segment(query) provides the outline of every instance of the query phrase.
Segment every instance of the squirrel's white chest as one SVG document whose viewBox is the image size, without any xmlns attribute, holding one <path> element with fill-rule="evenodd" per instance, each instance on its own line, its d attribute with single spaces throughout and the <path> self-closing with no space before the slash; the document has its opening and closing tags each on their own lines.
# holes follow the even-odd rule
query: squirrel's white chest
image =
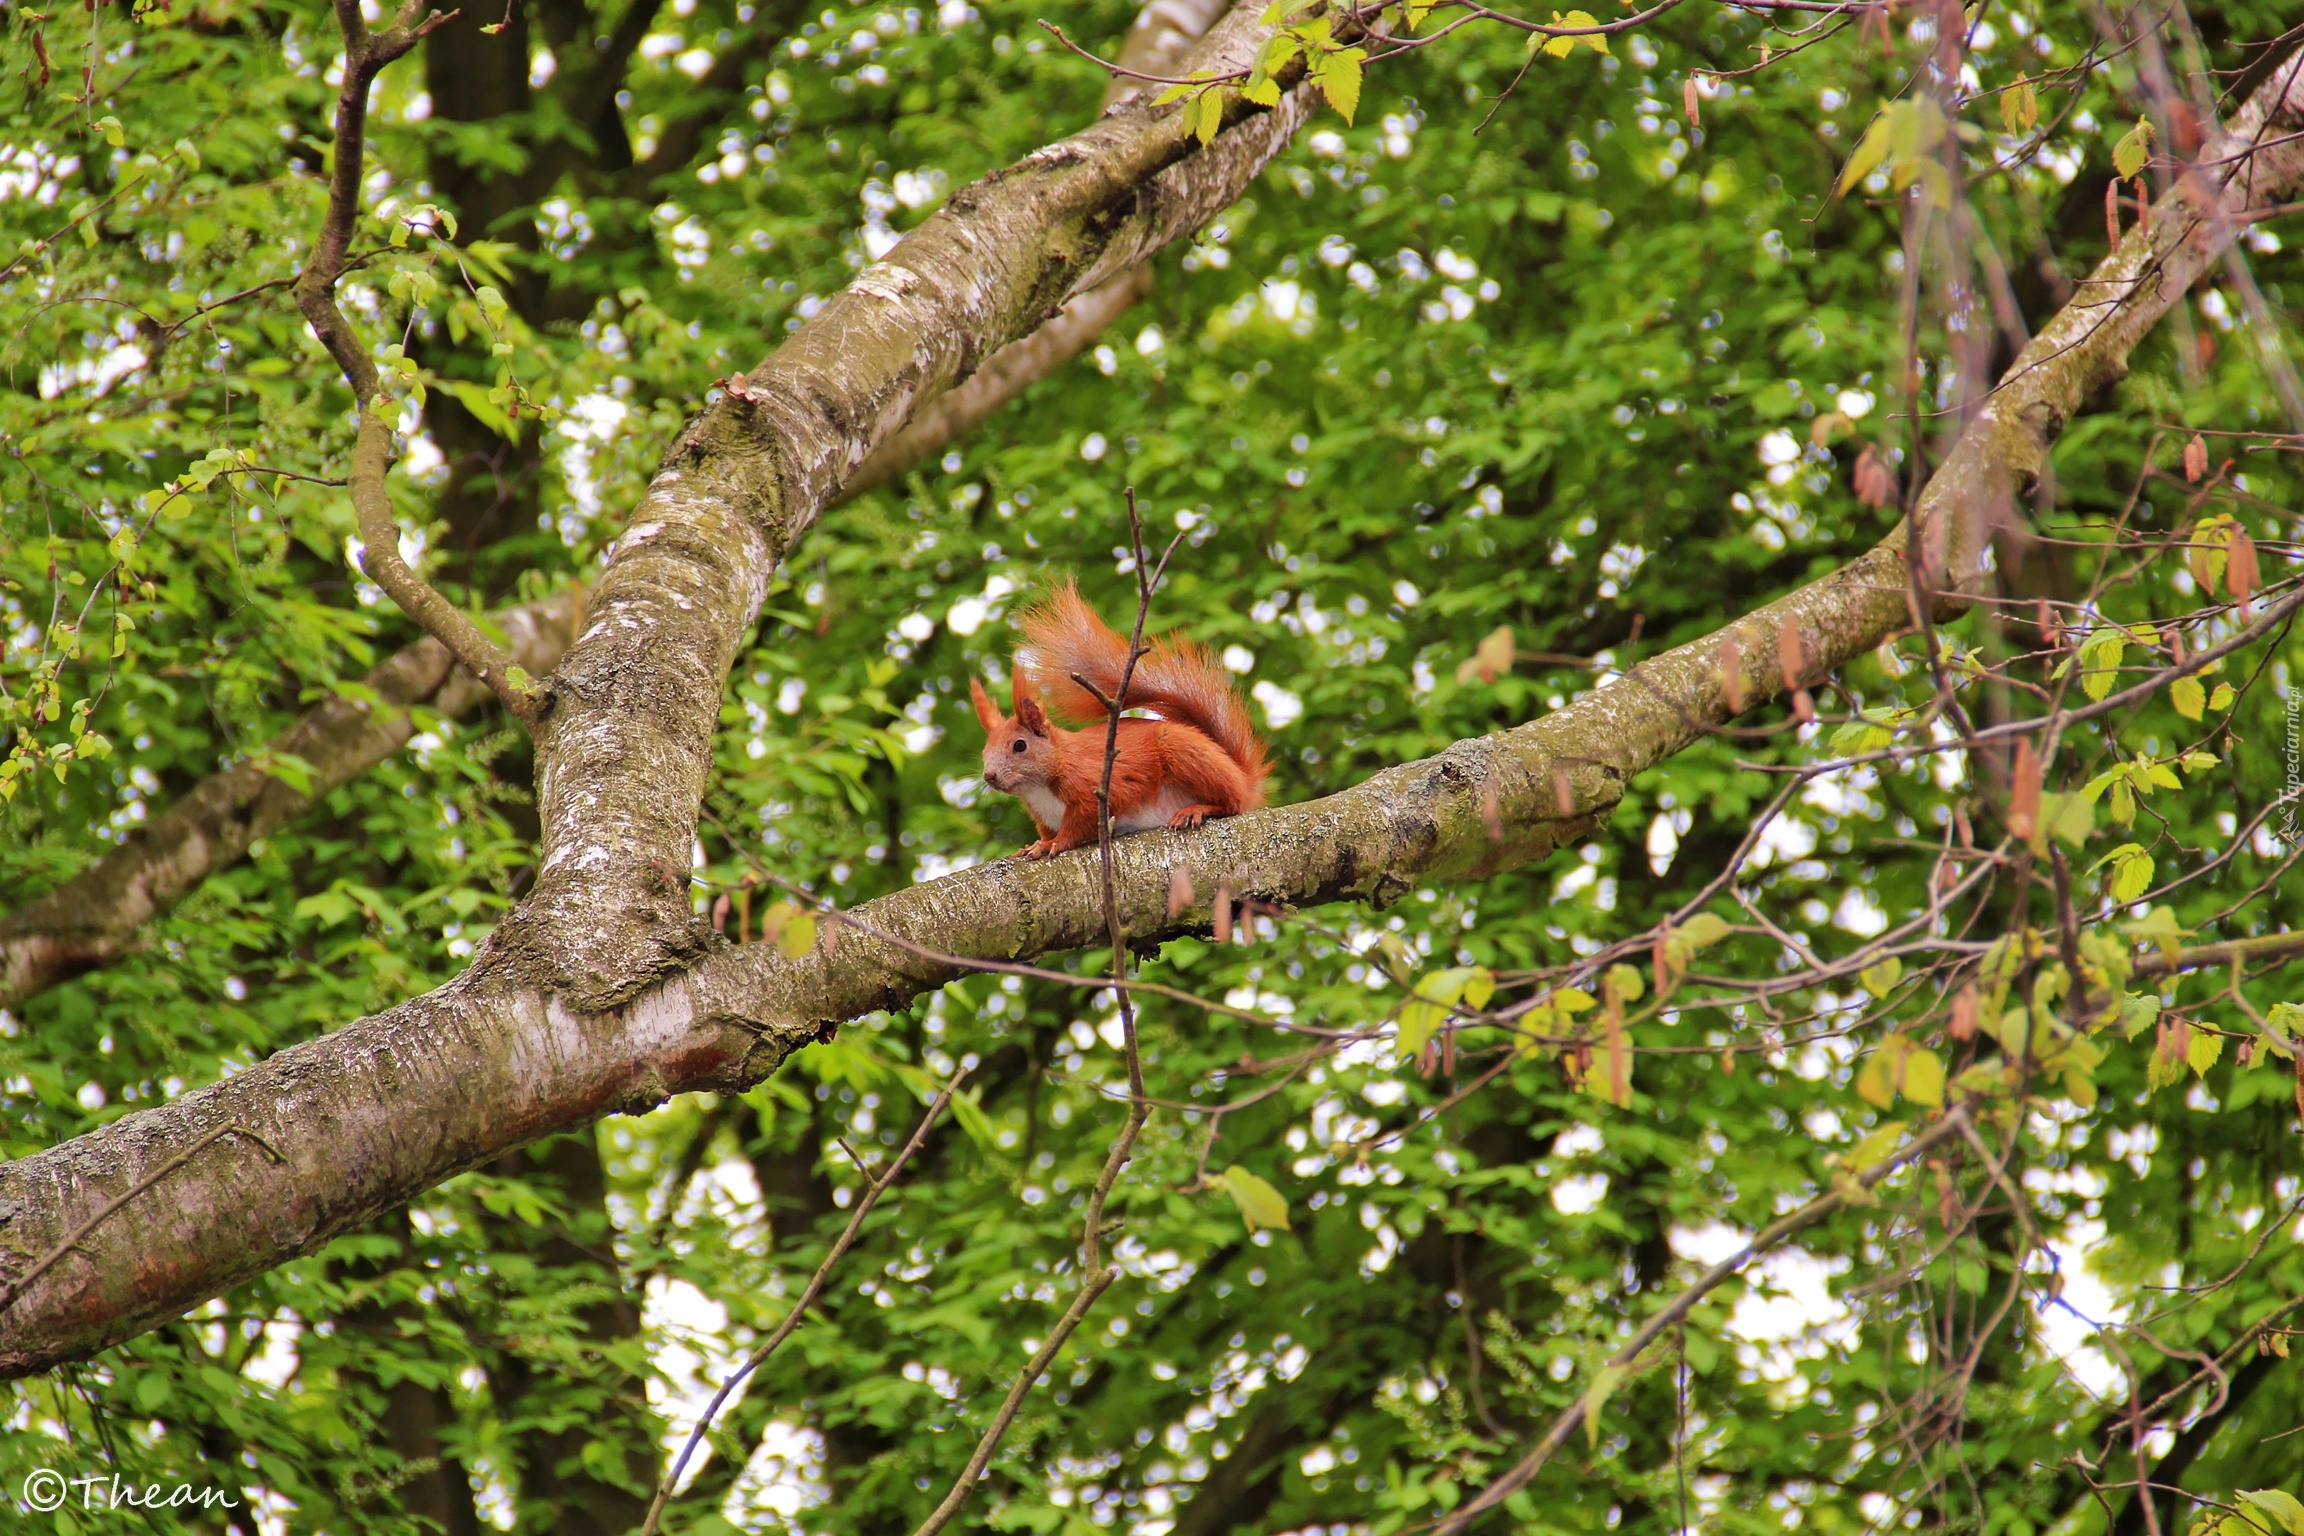
<svg viewBox="0 0 2304 1536">
<path fill-rule="evenodd" d="M 1051 830 L 1060 827 L 1066 817 L 1064 801 L 1045 783 L 1028 783 L 1018 789 L 1017 794 L 1041 826 Z"/>
</svg>

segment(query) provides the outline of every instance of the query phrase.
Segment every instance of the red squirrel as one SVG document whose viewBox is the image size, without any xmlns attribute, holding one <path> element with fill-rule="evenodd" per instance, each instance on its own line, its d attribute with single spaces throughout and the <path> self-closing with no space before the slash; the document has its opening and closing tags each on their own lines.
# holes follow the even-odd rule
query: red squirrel
<svg viewBox="0 0 2304 1536">
<path fill-rule="evenodd" d="M 1097 795 L 1104 768 L 1107 710 L 1102 700 L 1117 697 L 1129 643 L 1104 623 L 1069 581 L 1016 621 L 1026 641 L 1016 660 L 1013 716 L 1003 715 L 979 681 L 971 677 L 973 706 L 987 733 L 982 776 L 993 788 L 1022 799 L 1042 835 L 1019 855 L 1035 860 L 1097 841 Z M 1119 707 L 1152 709 L 1158 719 L 1124 718 L 1119 722 L 1110 793 L 1112 828 L 1116 834 L 1163 826 L 1185 829 L 1261 807 L 1268 768 L 1264 749 L 1225 670 L 1203 647 L 1172 637 L 1155 642 L 1138 661 Z M 1094 728 L 1070 731 L 1049 719 L 1050 707 L 1059 716 Z"/>
</svg>

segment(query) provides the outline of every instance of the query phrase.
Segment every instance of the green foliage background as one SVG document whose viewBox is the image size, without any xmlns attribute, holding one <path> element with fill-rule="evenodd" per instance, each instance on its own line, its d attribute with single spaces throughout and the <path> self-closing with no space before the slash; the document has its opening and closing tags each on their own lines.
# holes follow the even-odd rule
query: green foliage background
<svg viewBox="0 0 2304 1536">
<path fill-rule="evenodd" d="M 1135 486 L 1157 531 L 1189 530 L 1154 617 L 1226 653 L 1271 724 L 1276 799 L 1302 800 L 1576 698 L 1595 675 L 1539 661 L 1487 684 L 1456 669 L 1499 624 L 1527 651 L 1630 661 L 1703 633 L 1866 549 L 1892 522 L 1847 489 L 1858 450 L 1933 447 L 1892 426 L 1907 324 L 1894 198 L 1828 199 L 1846 151 L 1924 51 L 1910 12 L 1704 88 L 1700 133 L 1682 117 L 1682 81 L 1758 65 L 1762 20 L 1690 6 L 1599 55 L 1529 61 L 1519 34 L 1480 28 L 1371 70 L 1355 124 L 1324 114 L 1097 347 L 938 461 L 831 514 L 799 550 L 728 686 L 699 903 L 763 866 L 848 905 L 1026 841 L 1021 808 L 978 791 L 968 676 L 1005 677 L 1006 611 L 1065 573 L 1117 618 L 1130 593 L 1121 490 Z M 0 1487 L 38 1466 L 253 1489 L 287 1530 L 627 1529 L 696 1379 L 774 1324 L 845 1220 L 855 1164 L 910 1131 L 924 1081 L 971 1064 L 970 1098 L 872 1220 L 824 1307 L 747 1390 L 672 1528 L 905 1531 L 944 1493 L 1011 1374 L 1069 1295 L 1080 1201 L 1119 1122 L 1116 1033 L 1095 992 L 986 977 L 846 1029 L 740 1100 L 689 1099 L 512 1157 L 169 1328 L 12 1391 Z M 1614 1108 L 1536 1058 L 1432 1117 L 1503 1045 L 1491 1032 L 1430 1075 L 1377 1042 L 1295 1063 L 1309 1042 L 1156 999 L 1143 1020 L 1155 1119 L 1114 1200 L 1128 1270 L 1011 1435 L 970 1517 L 1002 1531 L 1400 1529 L 1475 1490 L 1583 1390 L 1623 1329 L 1692 1277 L 1697 1252 L 1804 1199 L 1882 1114 L 1854 1095 L 1863 998 L 1785 995 L 1771 1050 L 1757 1011 L 1678 1009 L 1638 1028 L 1631 1106 Z M 319 5 L 186 1 L 8 17 L 0 128 L 0 640 L 19 773 L 0 817 L 0 907 L 21 906 L 413 635 L 347 565 L 349 397 L 285 296 L 323 209 L 335 29 Z M 379 82 L 353 315 L 427 371 L 422 431 L 392 490 L 444 588 L 492 604 L 585 578 L 708 382 L 754 362 L 947 192 L 1090 119 L 1104 80 L 1032 23 L 1111 46 L 1133 18 L 1122 3 L 908 9 L 682 0 L 638 21 L 564 0 L 455 24 Z M 2058 1355 L 2083 1333 L 2035 1252 L 2022 1300 L 1989 1330 L 2019 1238 L 2004 1201 L 1931 1258 L 1932 1174 L 1802 1240 L 1810 1259 L 1720 1291 L 1496 1530 L 1868 1530 L 1908 1520 L 2009 1535 L 2143 1528 L 2127 1489 L 2092 1498 L 2085 1473 L 2128 1391 L 2115 1364 L 2077 1378 Z M 0 1015 L 0 1149 L 23 1156 L 447 980 L 524 884 L 534 819 L 517 730 L 448 720 L 153 924 L 145 952 Z M 2108 1043 L 2093 1109 L 2050 1098 L 2026 1113 L 2014 1173 L 2082 1295 L 2140 1321 L 2100 1355 L 2164 1385 L 2298 1287 L 2296 1117 L 2283 1063 L 2234 1063 L 2148 1090 L 2149 1037 Z M 1719 871 L 1776 785 L 1745 765 L 1817 761 L 1817 732 L 1703 744 L 1640 779 L 1588 847 L 1488 882 L 1259 927 L 1245 949 L 1178 940 L 1149 969 L 1157 979 L 1326 1028 L 1383 1020 L 1419 966 L 1552 967 L 1655 924 Z M 2145 345 L 2124 385 L 2058 445 L 2052 546 L 2008 579 L 2017 595 L 2078 596 L 2128 526 L 2164 536 L 2201 515 L 2173 476 L 2186 431 L 2279 428 L 2235 295 L 2223 287 Z M 2151 798 L 2142 823 L 2163 879 L 2247 845 L 2165 901 L 2205 941 L 2294 926 L 2304 891 L 2274 840 L 2238 824 L 2276 793 L 2298 649 L 2287 635 L 2226 675 L 2249 686 L 2215 730 L 2155 702 L 2071 743 L 2071 785 L 2121 757 L 2205 741 L 2221 766 Z M 1808 793 L 1744 888 L 1823 956 L 1921 908 L 1954 806 L 1987 823 L 1980 771 L 1925 763 Z M 2139 106 L 2127 58 L 2041 90 L 2046 156 L 1973 189 L 2033 329 L 2105 246 L 2101 189 Z M 2176 1435 L 2188 1488 L 2295 1487 L 2304 1464 L 2296 1374 L 2266 1355 Z M 2100 40 L 2094 11 L 2042 2 L 1985 8 L 1972 70 L 1986 91 L 2071 65 Z M 2295 541 L 2293 468 L 2239 446 L 2238 514 L 2280 578 Z M 2197 606 L 2177 555 L 2124 559 L 2101 612 L 2132 624 Z M 2267 0 L 2191 13 L 2219 69 L 2293 19 Z M 1253 1233 L 1201 1177 L 1238 1164 L 1277 1186 L 1292 1230 Z M 1925 697 L 1927 674 L 1861 663 L 1842 682 L 1873 708 Z M 2250 257 L 2276 310 L 2304 283 L 2276 224 Z M 1706 957 L 1708 971 L 1764 978 L 1780 951 L 1753 928 Z M 2171 987 L 2172 1007 L 2237 1030 L 2220 978 Z M 2015 149 L 1989 96 L 1967 108 L 1971 158 Z M 390 234 L 425 203 L 457 216 L 457 245 Z M 1789 1338 L 1739 1310 L 1806 1276 L 1795 1300 Z M 531 60 L 529 88 L 473 86 L 493 49 Z M 608 86 L 585 73 L 608 41 L 646 35 Z M 1859 404 L 1853 433 L 1811 450 L 1813 418 Z M 2256 1012 L 2295 996 L 2292 970 L 2248 982 Z M 506 440 L 505 365 L 530 408 Z M 1930 1396 L 1973 1346 L 1967 1391 Z"/>
</svg>

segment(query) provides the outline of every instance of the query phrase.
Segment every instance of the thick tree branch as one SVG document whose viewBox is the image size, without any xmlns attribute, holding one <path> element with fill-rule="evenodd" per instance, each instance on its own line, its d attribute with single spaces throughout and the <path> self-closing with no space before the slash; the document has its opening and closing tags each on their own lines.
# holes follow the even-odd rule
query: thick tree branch
<svg viewBox="0 0 2304 1536">
<path fill-rule="evenodd" d="M 843 495 L 858 495 L 904 474 L 910 467 L 941 452 L 1036 383 L 1073 359 L 1154 287 L 1154 269 L 1145 262 L 1072 299 L 1036 331 L 1000 350 L 970 377 L 917 410 L 902 432 L 882 446 L 849 478 Z M 1118 63 L 1137 74 L 1161 74 L 1173 69 L 1223 12 L 1223 0 L 1154 0 L 1142 10 L 1121 47 Z M 1106 111 L 1143 93 L 1143 84 L 1127 75 L 1115 75 L 1104 95 Z"/>
<path fill-rule="evenodd" d="M 538 899 L 503 924 L 472 969 L 450 987 L 0 1170 L 0 1266 L 15 1274 L 196 1139 L 230 1123 L 262 1136 L 281 1164 L 221 1139 L 137 1223 L 105 1222 L 0 1313 L 0 1371 L 16 1375 L 90 1353 L 297 1255 L 509 1147 L 680 1091 L 754 1083 L 829 1024 L 910 999 L 954 972 L 848 926 L 800 960 L 719 945 L 688 903 L 688 859 L 726 667 L 781 551 L 928 391 L 1234 197 L 1304 110 L 1300 92 L 1271 114 L 1244 114 L 1202 155 L 1171 115 L 1133 106 L 963 193 L 682 436 L 603 575 L 588 625 L 559 671 L 562 701 L 539 738 L 547 835 Z M 1181 930 L 1202 908 L 1168 916 L 1171 871 L 1295 905 L 1347 896 L 1386 900 L 1429 880 L 1478 877 L 1543 854 L 1598 824 L 1633 776 L 1749 706 L 1866 651 L 1911 622 L 1901 537 L 1715 635 L 1659 656 L 1543 719 L 1393 770 L 1331 799 L 1123 841 L 1112 853 L 1120 925 L 1137 941 Z M 2011 507 L 2063 422 L 2124 368 L 2127 351 L 2259 208 L 2304 179 L 2304 69 L 2289 68 L 2235 119 L 2236 130 L 2142 231 L 2135 232 L 2019 361 L 1922 496 L 1923 570 L 1948 587 L 1988 509 Z M 1097 862 L 1084 852 L 1041 863 L 986 866 L 883 898 L 858 916 L 949 955 L 1007 958 L 1096 943 L 1103 904 Z M 1218 61 L 1262 36 L 1236 11 L 1211 40 Z M 1734 696 L 1718 661 L 1731 637 L 1749 680 Z M 1782 637 L 1797 636 L 1802 663 L 1789 678 L 1773 660 Z"/>
<path fill-rule="evenodd" d="M 1001 350 L 965 382 L 922 407 L 903 431 L 877 450 L 851 477 L 846 494 L 862 494 L 898 477 L 967 434 L 1039 380 L 1051 374 L 1093 343 L 1117 318 L 1152 290 L 1155 275 L 1150 265 L 1139 265 L 1097 288 L 1076 297 L 1034 333 Z"/>
</svg>

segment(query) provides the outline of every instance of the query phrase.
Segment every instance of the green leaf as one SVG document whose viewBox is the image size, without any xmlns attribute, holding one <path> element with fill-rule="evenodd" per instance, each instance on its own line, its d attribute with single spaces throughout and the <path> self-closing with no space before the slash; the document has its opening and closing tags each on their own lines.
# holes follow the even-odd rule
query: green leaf
<svg viewBox="0 0 2304 1536">
<path fill-rule="evenodd" d="M 1211 144 L 1222 127 L 1223 97 L 1220 88 L 1209 87 L 1196 99 L 1191 110 L 1192 131 L 1197 140 L 1204 146 Z"/>
<path fill-rule="evenodd" d="M 1595 1375 L 1581 1401 L 1582 1416 L 1589 1448 L 1596 1452 L 1601 1414 L 1609 1398 L 1629 1373 L 1627 1366 L 1609 1365 L 1601 1368 Z"/>
<path fill-rule="evenodd" d="M 1343 49 L 1323 56 L 1316 73 L 1319 84 L 1328 102 L 1349 125 L 1353 123 L 1362 90 L 1363 61 L 1366 57 L 1365 51 L 1356 47 Z"/>
<path fill-rule="evenodd" d="M 1633 1049 L 1621 1028 L 1611 1027 L 1593 1048 L 1590 1064 L 1585 1073 L 1583 1085 L 1585 1092 L 1619 1108 L 1628 1108 L 1630 1104 Z M 1622 1092 L 1617 1091 L 1621 1082 Z"/>
<path fill-rule="evenodd" d="M 2032 843 L 2035 852 L 2044 852 L 2048 838 L 2052 835 L 2076 850 L 2083 846 L 2094 831 L 2094 794 L 2085 793 L 2042 792 Z"/>
<path fill-rule="evenodd" d="M 1692 950 L 1700 951 L 1732 933 L 1732 924 L 1710 912 L 1699 912 L 1674 931 L 1688 943 Z"/>
<path fill-rule="evenodd" d="M 2206 689 L 2197 677 L 2187 676 L 2176 679 L 2170 686 L 2170 699 L 2177 712 L 2186 719 L 2197 721 L 2203 718 L 2207 697 Z"/>
<path fill-rule="evenodd" d="M 2161 1007 L 2160 999 L 2155 995 L 2144 993 L 2128 993 L 2123 996 L 2118 1008 L 2117 1021 L 2125 1039 L 2132 1040 L 2143 1031 L 2154 1027 L 2157 1023 Z"/>
<path fill-rule="evenodd" d="M 1886 162 L 1892 148 L 1894 133 L 1892 118 L 1893 108 L 1886 108 L 1874 117 L 1843 167 L 1835 189 L 1835 196 L 1843 196 Z"/>
<path fill-rule="evenodd" d="M 2199 1078 L 2204 1079 L 2207 1071 L 2221 1058 L 2224 1042 L 2224 1036 L 2207 1029 L 2195 1027 L 2191 1030 L 2185 1053 L 2185 1060 Z"/>
<path fill-rule="evenodd" d="M 2180 941 L 2192 932 L 2177 925 L 2171 909 L 2163 905 L 2151 908 L 2143 918 L 2129 919 L 2121 925 L 2134 942 L 2150 942 L 2156 945 L 2166 958 L 2173 959 L 2180 949 Z"/>
<path fill-rule="evenodd" d="M 1249 1231 L 1264 1229 L 1290 1230 L 1287 1202 L 1272 1184 L 1255 1174 L 1236 1164 L 1225 1169 L 1221 1182 L 1234 1201 Z"/>
<path fill-rule="evenodd" d="M 2298 1036 L 2304 1034 L 2304 1007 L 2292 1002 L 2283 1001 L 2266 1010 L 2262 1035 L 2269 1050 L 2287 1060 L 2293 1060 L 2298 1046 Z"/>
<path fill-rule="evenodd" d="M 818 925 L 815 916 L 806 910 L 795 910 L 776 935 L 775 942 L 778 951 L 788 959 L 799 959 L 811 952 L 815 945 Z"/>
<path fill-rule="evenodd" d="M 332 926 L 345 921 L 358 912 L 357 904 L 341 890 L 332 889 L 300 899 L 293 908 L 294 915 L 300 918 L 316 919 L 322 926 Z"/>
<path fill-rule="evenodd" d="M 477 420 L 498 436 L 517 440 L 518 428 L 507 413 L 496 405 L 487 386 L 474 381 L 457 378 L 443 378 L 435 381 L 460 402 Z M 404 372 L 412 378 L 416 371 L 412 362 L 402 359 Z"/>
<path fill-rule="evenodd" d="M 1461 999 L 1474 974 L 1474 967 L 1459 967 L 1432 972 L 1420 979 L 1414 990 L 1414 996 L 1442 1005 L 1453 1005 Z"/>
<path fill-rule="evenodd" d="M 1925 1048 L 1916 1048 L 1906 1060 L 1903 1095 L 1914 1104 L 1929 1108 L 1940 1108 L 1944 1101 L 1946 1074 L 1941 1058 L 1933 1051 Z"/>
<path fill-rule="evenodd" d="M 2000 96 L 2000 110 L 2004 129 L 2012 136 L 2028 133 L 2038 122 L 2037 90 L 2027 77 L 2020 76 L 2015 84 L 2003 90 Z"/>
<path fill-rule="evenodd" d="M 2149 118 L 2139 117 L 2134 127 L 2115 144 L 2113 155 L 2117 174 L 2123 179 L 2132 179 L 2139 175 L 2148 163 L 2153 131 Z"/>
<path fill-rule="evenodd" d="M 1398 1058 L 1404 1061 L 1417 1057 L 1448 1016 L 1444 1006 L 1417 998 L 1404 1005 L 1398 1020 L 1395 1047 Z"/>
<path fill-rule="evenodd" d="M 1606 34 L 1588 33 L 1583 35 L 1549 37 L 1537 32 L 1531 35 L 1531 54 L 1538 45 L 1548 57 L 1565 58 L 1579 45 L 1603 54 L 1610 52 Z M 1554 12 L 1549 25 L 1572 29 L 1593 28 L 1599 25 L 1595 17 L 1581 9 L 1564 14 Z"/>
<path fill-rule="evenodd" d="M 2078 655 L 2083 690 L 2091 700 L 2100 701 L 2109 694 L 2124 655 L 2125 631 L 2108 628 L 2100 631 L 2081 647 Z"/>
<path fill-rule="evenodd" d="M 284 751 L 272 750 L 265 753 L 255 762 L 260 771 L 279 780 L 301 795 L 311 795 L 317 776 L 317 769 L 303 757 Z"/>
<path fill-rule="evenodd" d="M 2112 866 L 2107 881 L 2107 890 L 2112 900 L 2123 906 L 2134 902 L 2151 884 L 2155 868 L 2155 860 L 2138 844 L 2132 842 L 2119 845 L 2090 866 L 2090 873 Z"/>
<path fill-rule="evenodd" d="M 1206 77 L 1202 75 L 1196 75 L 1191 79 L 1170 85 L 1153 99 L 1152 105 L 1157 106 L 1167 105 L 1181 100 L 1193 93 L 1199 80 Z"/>
<path fill-rule="evenodd" d="M 1902 960 L 1891 955 L 1859 973 L 1859 980 L 1865 991 L 1877 999 L 1885 999 L 1896 986 L 1902 975 Z"/>
<path fill-rule="evenodd" d="M 1893 1156 L 1908 1126 L 1906 1121 L 1894 1120 L 1881 1123 L 1853 1146 L 1842 1160 L 1841 1165 L 1851 1173 L 1862 1174 Z"/>
<path fill-rule="evenodd" d="M 2238 1491 L 2235 1496 L 2238 1501 L 2271 1517 L 2277 1524 L 2276 1528 L 2286 1530 L 2290 1536 L 2304 1536 L 2304 1504 L 2286 1491 L 2274 1489 Z"/>
</svg>

